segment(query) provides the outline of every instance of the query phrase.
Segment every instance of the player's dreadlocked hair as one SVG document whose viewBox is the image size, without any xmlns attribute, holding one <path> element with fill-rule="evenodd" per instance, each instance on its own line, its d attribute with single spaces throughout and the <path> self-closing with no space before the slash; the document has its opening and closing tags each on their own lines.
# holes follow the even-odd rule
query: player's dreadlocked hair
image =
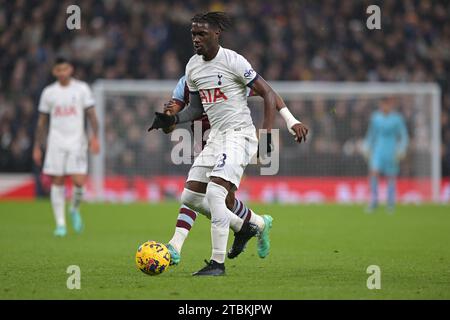
<svg viewBox="0 0 450 320">
<path fill-rule="evenodd" d="M 222 31 L 225 31 L 232 27 L 232 21 L 230 17 L 224 12 L 207 12 L 209 13 L 196 14 L 191 20 L 191 22 L 203 23 L 207 23 L 213 26 L 218 28 Z"/>
</svg>

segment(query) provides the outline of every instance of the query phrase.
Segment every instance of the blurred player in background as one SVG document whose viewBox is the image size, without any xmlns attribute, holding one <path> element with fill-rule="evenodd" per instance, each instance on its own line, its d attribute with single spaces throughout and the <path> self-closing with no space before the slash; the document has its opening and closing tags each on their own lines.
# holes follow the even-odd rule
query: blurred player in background
<svg viewBox="0 0 450 320">
<path fill-rule="evenodd" d="M 257 250 L 259 258 L 264 258 L 269 254 L 270 244 L 269 232 L 272 224 L 272 217 L 268 215 L 264 215 L 261 220 L 256 213 L 249 208 L 241 201 L 235 198 L 235 192 L 231 189 L 226 198 L 226 202 L 227 208 L 242 219 L 254 224 L 258 227 L 257 237 L 258 235 Z M 178 264 L 180 260 L 181 249 L 186 238 L 194 224 L 199 213 L 181 204 L 174 234 L 167 246 L 171 254 L 171 264 Z M 179 79 L 176 87 L 173 92 L 172 99 L 165 104 L 164 112 L 168 114 L 175 114 L 182 110 L 189 102 L 189 91 L 186 83 L 185 76 Z M 195 141 L 195 146 L 196 150 L 200 145 L 200 151 L 205 146 L 207 137 L 207 132 L 210 128 L 209 120 L 205 113 L 196 121 L 201 121 L 201 141 Z M 232 259 L 235 258 L 241 251 L 231 251 L 227 256 Z M 257 93 L 247 87 L 247 93 L 248 97 L 257 95 Z M 281 97 L 277 96 L 277 108 L 281 108 L 283 104 Z M 166 133 L 171 132 L 175 126 L 171 128 L 162 130 Z M 194 121 L 190 127 L 194 132 Z M 238 231 L 234 237 L 239 237 Z M 212 218 L 208 214 L 207 218 Z"/>
<path fill-rule="evenodd" d="M 47 139 L 45 158 L 43 169 L 44 174 L 51 176 L 52 181 L 50 194 L 51 202 L 56 223 L 55 236 L 64 237 L 67 233 L 65 215 L 65 189 L 64 184 L 66 176 L 71 176 L 74 187 L 70 209 L 70 214 L 73 227 L 78 234 L 83 230 L 83 224 L 79 209 L 83 194 L 83 188 L 86 178 L 88 166 L 88 145 L 85 118 L 89 121 L 92 131 L 89 141 L 90 149 L 94 154 L 98 153 L 100 148 L 97 136 L 98 132 L 98 123 L 94 107 L 94 101 L 92 93 L 88 85 L 84 82 L 72 78 L 73 67 L 69 60 L 61 57 L 56 59 L 52 72 L 57 81 L 45 88 L 40 98 L 39 109 L 39 115 L 33 151 L 33 159 L 39 167 L 42 163 L 42 149 L 45 139 L 46 126 L 50 120 Z"/>
<path fill-rule="evenodd" d="M 394 98 L 386 98 L 381 101 L 380 110 L 375 111 L 372 115 L 370 121 L 364 144 L 364 152 L 369 161 L 369 166 L 370 172 L 369 176 L 371 193 L 370 203 L 367 209 L 369 213 L 378 207 L 378 184 L 380 175 L 386 176 L 388 181 L 387 209 L 392 212 L 395 206 L 396 184 L 396 177 L 399 172 L 399 162 L 405 157 L 409 139 L 404 119 L 401 114 L 393 110 L 395 102 Z"/>
<path fill-rule="evenodd" d="M 247 104 L 247 86 L 260 94 L 264 100 L 264 119 L 263 128 L 268 130 L 267 144 L 262 152 L 271 152 L 270 137 L 277 97 L 273 90 L 252 68 L 246 59 L 232 50 L 222 48 L 219 44 L 220 33 L 229 28 L 231 23 L 226 14 L 218 12 L 194 15 L 191 31 L 193 43 L 196 54 L 191 58 L 186 67 L 186 80 L 189 91 L 189 106 L 175 115 L 157 113 L 150 129 L 169 128 L 174 124 L 188 122 L 196 119 L 206 112 L 211 125 L 211 132 L 206 146 L 194 162 L 189 173 L 185 188 L 181 197 L 183 204 L 194 210 L 211 213 L 211 222 L 212 256 L 206 266 L 194 274 L 198 276 L 210 276 L 223 275 L 226 271 L 224 265 L 229 228 L 242 233 L 241 239 L 246 243 L 254 234 L 251 224 L 240 219 L 227 208 L 226 199 L 230 191 L 238 188 L 244 170 L 252 157 L 257 152 L 258 142 L 255 129 Z M 288 123 L 288 128 L 302 137 L 308 132 L 292 115 L 287 108 L 282 108 L 280 112 Z M 235 249 L 236 237 L 231 252 Z"/>
</svg>

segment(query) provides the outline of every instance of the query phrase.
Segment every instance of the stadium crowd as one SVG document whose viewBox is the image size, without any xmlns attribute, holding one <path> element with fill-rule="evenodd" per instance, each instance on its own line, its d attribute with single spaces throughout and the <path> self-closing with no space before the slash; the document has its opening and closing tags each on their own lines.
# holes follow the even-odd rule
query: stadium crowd
<svg viewBox="0 0 450 320">
<path fill-rule="evenodd" d="M 189 22 L 194 13 L 201 11 L 228 11 L 235 19 L 234 29 L 223 35 L 224 46 L 242 53 L 266 80 L 438 82 L 442 90 L 442 166 L 444 175 L 450 176 L 450 84 L 447 77 L 450 72 L 450 1 L 387 0 L 382 1 L 282 1 L 230 0 L 216 1 L 188 0 L 154 1 L 134 0 L 75 1 L 81 9 L 81 30 L 66 29 L 67 9 L 74 1 L 32 0 L 0 1 L 0 157 L 0 172 L 22 172 L 32 170 L 31 153 L 39 97 L 43 88 L 52 81 L 50 72 L 53 59 L 58 55 L 63 54 L 71 57 L 76 67 L 76 77 L 91 83 L 98 79 L 177 79 L 184 73 L 184 66 L 192 54 Z M 124 98 L 112 100 L 111 112 L 106 117 L 107 156 L 114 172 L 130 173 L 138 160 L 164 173 L 165 166 L 161 159 L 149 156 L 155 151 L 165 147 L 163 135 L 153 135 L 152 139 L 143 139 L 154 107 L 161 105 L 163 100 L 153 101 L 151 108 L 145 99 L 128 100 Z M 328 105 L 316 101 L 309 107 L 296 106 L 309 114 L 301 116 L 315 135 L 314 142 L 307 146 L 313 154 L 326 154 L 331 152 L 344 153 L 342 147 L 349 138 L 346 123 L 340 121 L 347 119 L 362 138 L 366 129 L 362 124 L 367 123 L 367 114 L 363 107 L 358 109 L 362 122 L 348 108 Z M 379 3 L 382 12 L 381 30 L 367 30 L 366 25 L 366 7 Z M 409 129 L 414 124 L 407 118 Z M 330 109 L 336 110 L 335 116 L 329 113 Z M 117 130 L 110 129 L 119 122 Z M 179 168 L 185 173 L 187 168 Z"/>
</svg>

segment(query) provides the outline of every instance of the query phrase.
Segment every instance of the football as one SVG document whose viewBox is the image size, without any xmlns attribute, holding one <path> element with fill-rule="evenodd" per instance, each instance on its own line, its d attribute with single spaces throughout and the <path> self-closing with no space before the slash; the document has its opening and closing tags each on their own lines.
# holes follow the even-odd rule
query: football
<svg viewBox="0 0 450 320">
<path fill-rule="evenodd" d="M 164 272 L 168 267 L 170 263 L 170 254 L 167 248 L 164 244 L 154 241 L 148 241 L 140 245 L 136 253 L 136 264 L 139 270 L 148 275 L 158 275 Z"/>
</svg>

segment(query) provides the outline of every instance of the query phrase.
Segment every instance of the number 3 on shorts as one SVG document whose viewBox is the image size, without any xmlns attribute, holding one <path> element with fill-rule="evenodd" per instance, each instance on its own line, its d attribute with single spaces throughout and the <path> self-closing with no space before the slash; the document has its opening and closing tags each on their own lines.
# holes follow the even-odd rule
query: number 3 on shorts
<svg viewBox="0 0 450 320">
<path fill-rule="evenodd" d="M 225 161 L 227 157 L 225 153 L 222 153 L 221 157 L 220 157 L 218 162 L 216 166 L 216 168 L 220 168 L 224 167 L 225 163 Z"/>
</svg>

